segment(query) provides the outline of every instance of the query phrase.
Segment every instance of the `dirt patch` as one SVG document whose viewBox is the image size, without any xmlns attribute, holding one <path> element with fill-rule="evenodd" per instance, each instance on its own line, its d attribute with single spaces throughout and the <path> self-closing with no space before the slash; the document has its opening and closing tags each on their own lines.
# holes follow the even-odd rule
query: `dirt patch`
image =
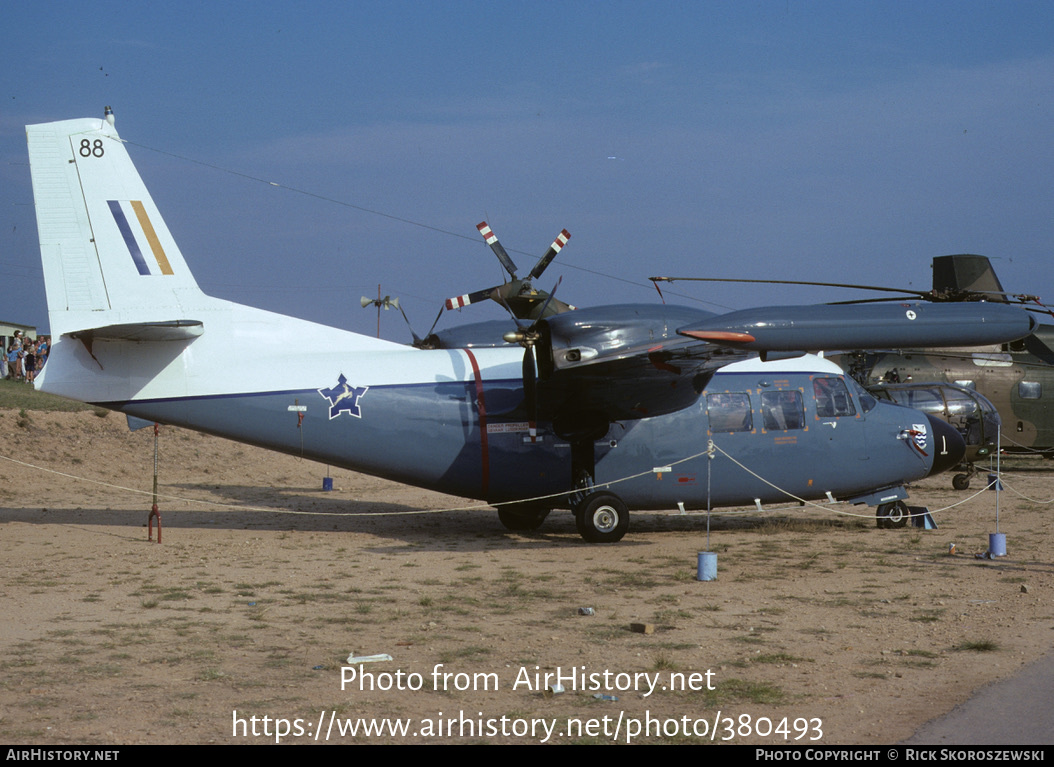
<svg viewBox="0 0 1054 767">
<path fill-rule="evenodd" d="M 0 638 L 0 739 L 52 745 L 274 742 L 276 729 L 290 729 L 283 742 L 372 742 L 542 742 L 671 742 L 695 742 L 732 736 L 735 743 L 886 744 L 908 737 L 921 723 L 947 712 L 981 685 L 1009 676 L 1050 649 L 1054 623 L 1050 461 L 1016 460 L 1001 498 L 1000 530 L 1007 535 L 1007 558 L 978 560 L 995 528 L 995 493 L 952 492 L 949 475 L 912 488 L 912 502 L 937 509 L 965 501 L 935 515 L 940 530 L 877 530 L 872 519 L 812 509 L 750 510 L 713 517 L 710 548 L 718 553 L 718 579 L 696 581 L 697 552 L 707 549 L 704 517 L 636 513 L 624 542 L 607 546 L 583 544 L 568 513 L 555 512 L 537 534 L 505 532 L 492 510 L 437 511 L 469 502 L 335 469 L 332 492 L 321 491 L 326 466 L 164 426 L 160 446 L 163 544 L 146 541 L 153 465 L 152 430 L 129 432 L 118 415 L 0 411 L 0 475 L 8 497 L 0 516 L 5 596 Z M 366 664 L 342 691 L 342 669 L 349 654 L 389 653 L 394 660 Z M 337 734 L 341 721 L 363 727 L 408 727 L 407 734 Z M 564 693 L 545 695 L 546 674 L 563 674 Z M 647 624 L 654 633 L 632 631 L 631 624 Z"/>
</svg>

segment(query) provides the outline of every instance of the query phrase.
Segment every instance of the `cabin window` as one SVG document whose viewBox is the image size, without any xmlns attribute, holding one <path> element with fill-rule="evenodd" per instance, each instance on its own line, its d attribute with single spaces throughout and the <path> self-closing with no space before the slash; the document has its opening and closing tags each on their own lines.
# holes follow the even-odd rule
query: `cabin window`
<svg viewBox="0 0 1054 767">
<path fill-rule="evenodd" d="M 842 379 L 835 377 L 822 377 L 813 380 L 813 388 L 816 405 L 816 413 L 818 417 L 832 417 L 851 416 L 855 415 L 855 408 L 848 391 Z"/>
<path fill-rule="evenodd" d="M 1040 382 L 1033 382 L 1021 381 L 1018 385 L 1018 394 L 1023 399 L 1041 399 L 1041 386 Z"/>
<path fill-rule="evenodd" d="M 803 429 L 805 424 L 802 396 L 799 391 L 792 390 L 762 392 L 762 407 L 765 431 L 781 431 Z"/>
<path fill-rule="evenodd" d="M 715 393 L 707 395 L 707 410 L 712 432 L 732 432 L 751 431 L 753 427 L 749 395 L 744 393 Z"/>
</svg>

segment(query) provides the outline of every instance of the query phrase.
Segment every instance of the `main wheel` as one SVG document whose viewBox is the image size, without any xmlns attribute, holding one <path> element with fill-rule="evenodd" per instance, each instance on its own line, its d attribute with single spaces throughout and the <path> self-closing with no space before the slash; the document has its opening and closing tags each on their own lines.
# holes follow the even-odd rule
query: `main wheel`
<svg viewBox="0 0 1054 767">
<path fill-rule="evenodd" d="M 910 515 L 910 511 L 905 503 L 901 499 L 897 501 L 880 505 L 876 510 L 877 522 L 879 528 L 893 529 L 897 528 L 901 528 L 905 526 Z"/>
<path fill-rule="evenodd" d="M 955 490 L 967 490 L 970 485 L 970 476 L 964 472 L 953 476 L 952 483 Z"/>
<path fill-rule="evenodd" d="M 579 533 L 586 541 L 600 543 L 610 543 L 620 541 L 627 531 L 629 524 L 629 512 L 624 502 L 615 495 L 607 492 L 598 492 L 588 495 L 575 509 L 576 526 Z"/>
<path fill-rule="evenodd" d="M 500 521 L 505 528 L 511 531 L 533 531 L 539 528 L 549 514 L 549 510 L 528 510 L 511 507 L 500 507 L 497 512 Z"/>
</svg>

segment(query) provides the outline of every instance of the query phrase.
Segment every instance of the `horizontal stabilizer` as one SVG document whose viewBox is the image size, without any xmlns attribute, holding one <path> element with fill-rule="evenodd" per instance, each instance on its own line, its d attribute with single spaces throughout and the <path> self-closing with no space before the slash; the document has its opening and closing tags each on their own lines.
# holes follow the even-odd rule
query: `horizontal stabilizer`
<svg viewBox="0 0 1054 767">
<path fill-rule="evenodd" d="M 188 341 L 198 337 L 204 332 L 203 322 L 193 320 L 174 320 L 167 322 L 136 323 L 113 325 L 79 331 L 68 334 L 75 338 L 93 340 L 147 342 Z"/>
</svg>

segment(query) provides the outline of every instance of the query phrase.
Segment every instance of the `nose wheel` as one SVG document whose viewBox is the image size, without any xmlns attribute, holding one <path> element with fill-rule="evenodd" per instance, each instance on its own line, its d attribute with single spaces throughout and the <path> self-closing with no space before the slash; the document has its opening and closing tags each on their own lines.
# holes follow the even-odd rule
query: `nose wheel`
<svg viewBox="0 0 1054 767">
<path fill-rule="evenodd" d="M 585 541 L 597 543 L 612 543 L 621 540 L 627 531 L 629 524 L 629 511 L 624 502 L 613 493 L 605 492 L 595 492 L 586 496 L 574 509 L 577 530 Z"/>
<path fill-rule="evenodd" d="M 911 512 L 907 505 L 901 499 L 890 503 L 881 504 L 876 510 L 877 526 L 884 529 L 894 529 L 904 527 L 911 515 Z"/>
</svg>

